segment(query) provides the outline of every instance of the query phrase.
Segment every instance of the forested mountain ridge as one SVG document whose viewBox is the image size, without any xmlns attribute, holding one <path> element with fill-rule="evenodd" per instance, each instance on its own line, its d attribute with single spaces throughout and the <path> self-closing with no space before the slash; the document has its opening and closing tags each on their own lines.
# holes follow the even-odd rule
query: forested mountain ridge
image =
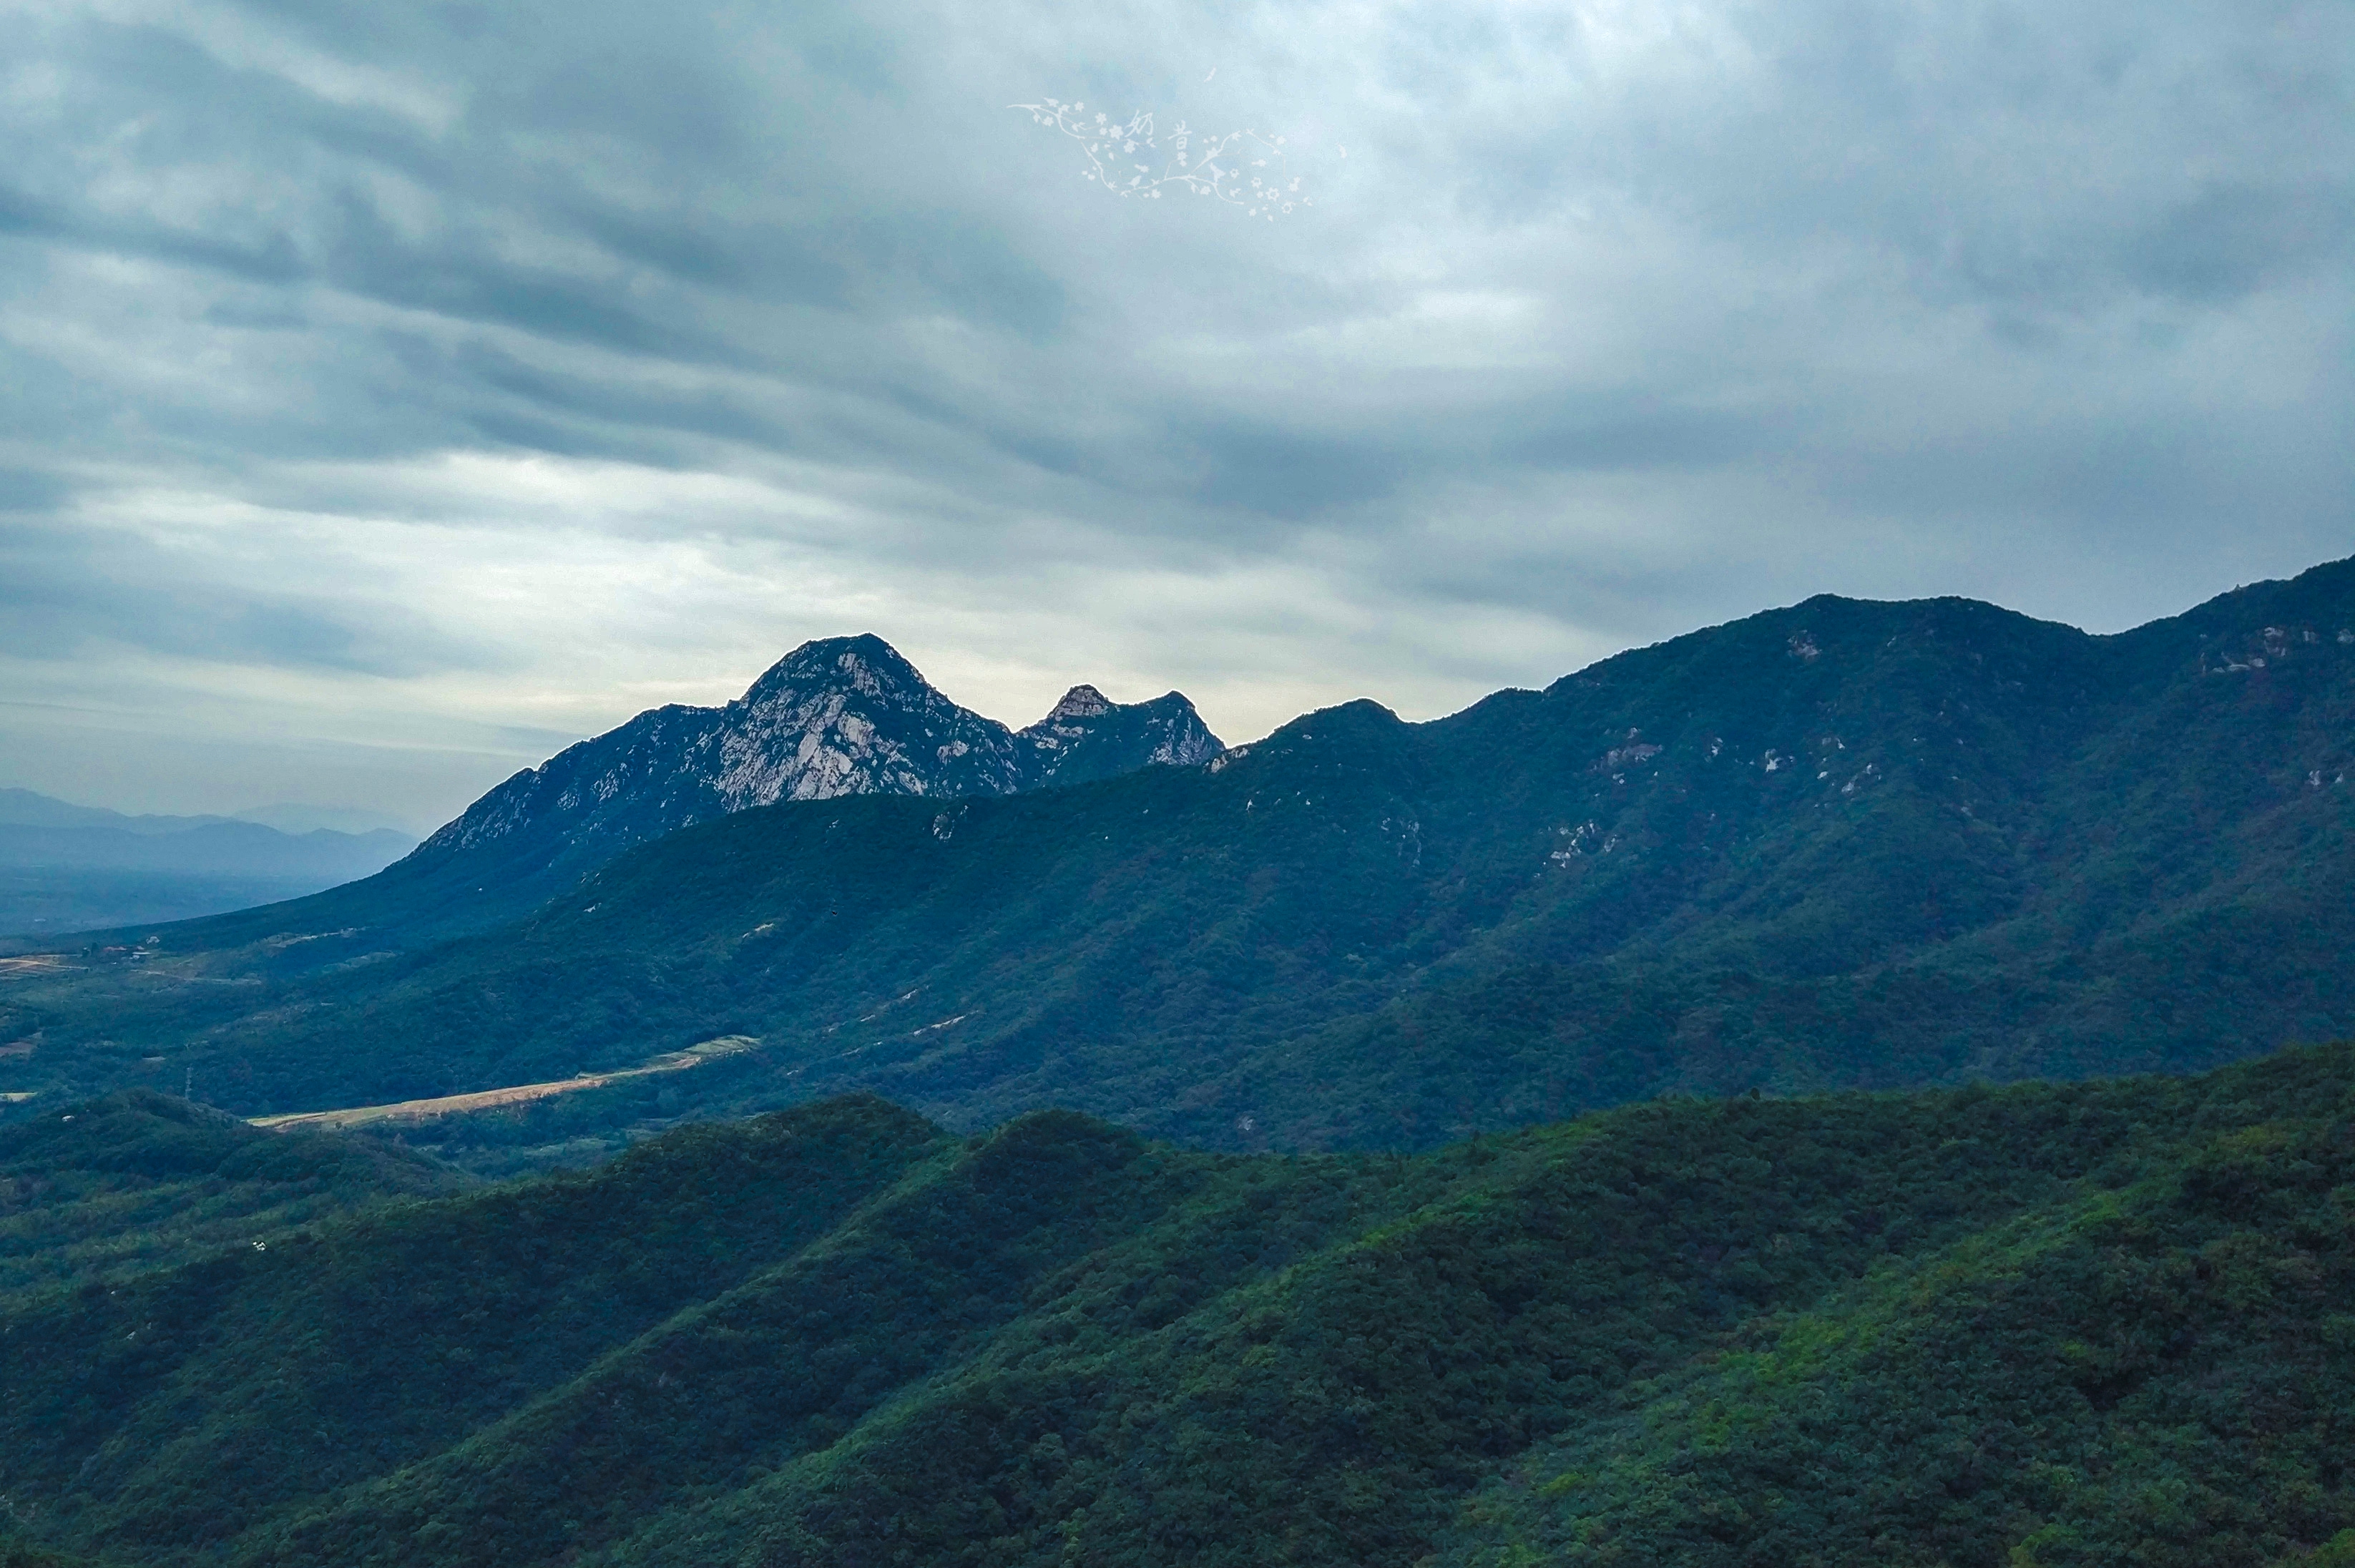
<svg viewBox="0 0 2355 1568">
<path fill-rule="evenodd" d="M 104 1285 L 156 1266 L 279 1237 L 298 1227 L 389 1196 L 442 1193 L 469 1185 L 464 1174 L 392 1145 L 300 1131 L 285 1134 L 261 1131 L 218 1111 L 141 1088 L 0 1127 L 0 1297 L 57 1285 Z"/>
<path fill-rule="evenodd" d="M 432 949 L 400 950 L 367 927 L 295 932 L 224 951 L 195 929 L 160 932 L 135 976 L 107 957 L 0 993 L 0 1036 L 43 1031 L 37 1051 L 1 1068 L 29 1087 L 122 1082 L 120 1056 L 154 1040 L 225 1102 L 254 1113 L 397 1099 L 603 1070 L 723 1034 L 757 1037 L 761 1049 L 672 1081 L 569 1108 L 627 1122 L 870 1088 L 964 1127 L 1050 1103 L 1074 1105 L 1162 1135 L 1238 1147 L 1412 1146 L 1667 1091 L 1783 1090 L 2199 1066 L 2355 1029 L 2355 562 L 2231 593 L 2172 621 L 2099 637 L 1959 599 L 1890 604 L 1821 598 L 1609 659 L 1539 692 L 1509 691 L 1425 725 L 1361 702 L 1308 716 L 1200 768 L 1155 768 L 1071 789 L 949 802 L 867 795 L 741 811 L 638 847 L 512 927 Z"/>
<path fill-rule="evenodd" d="M 1241 1157 L 1174 1148 L 1060 1111 L 960 1139 L 869 1097 L 669 1133 L 595 1170 L 388 1205 L 133 1278 L 0 1302 L 0 1490 L 34 1543 L 133 1563 L 485 1565 L 1191 1563 L 1506 1568 L 1529 1563 L 2154 1564 L 2154 1568 L 2269 1568 L 2354 1529 L 2355 1047 L 2296 1050 L 2203 1076 L 1804 1099 L 1666 1100 L 1415 1156 Z"/>
</svg>

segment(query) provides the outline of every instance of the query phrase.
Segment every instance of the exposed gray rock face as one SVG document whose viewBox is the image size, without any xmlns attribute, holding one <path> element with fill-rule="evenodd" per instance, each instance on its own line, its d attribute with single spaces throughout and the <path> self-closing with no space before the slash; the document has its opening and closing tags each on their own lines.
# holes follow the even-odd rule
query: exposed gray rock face
<svg viewBox="0 0 2355 1568">
<path fill-rule="evenodd" d="M 869 794 L 939 796 L 999 795 L 1101 779 L 1151 765 L 1196 765 L 1223 750 L 1185 697 L 1174 692 L 1145 703 L 1114 704 L 1090 685 L 1074 687 L 1044 720 L 1018 732 L 946 699 L 885 641 L 864 635 L 807 642 L 778 662 L 741 698 L 719 709 L 674 706 L 650 710 L 506 781 L 428 839 L 412 859 L 423 865 L 476 854 L 500 880 L 585 870 L 634 845 L 727 813 L 788 801 Z"/>
<path fill-rule="evenodd" d="M 711 728 L 681 763 L 683 770 L 709 781 L 721 810 L 731 811 L 788 800 L 823 799 L 858 794 L 953 795 L 1011 793 L 1025 786 L 1022 752 L 1007 727 L 959 706 L 935 689 L 890 645 L 872 635 L 805 644 L 768 670 L 739 701 L 714 711 Z"/>
<path fill-rule="evenodd" d="M 1114 705 L 1091 685 L 1074 686 L 1045 718 L 1018 733 L 1031 748 L 1025 787 L 1077 784 L 1152 765 L 1192 766 L 1207 763 L 1225 749 L 1182 695 L 1173 692 L 1144 703 Z"/>
</svg>

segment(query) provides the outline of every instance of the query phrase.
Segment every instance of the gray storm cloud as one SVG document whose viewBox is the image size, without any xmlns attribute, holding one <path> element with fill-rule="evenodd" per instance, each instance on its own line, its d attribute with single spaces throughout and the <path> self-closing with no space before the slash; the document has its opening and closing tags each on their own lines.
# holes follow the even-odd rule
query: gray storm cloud
<svg viewBox="0 0 2355 1568">
<path fill-rule="evenodd" d="M 1221 732 L 1247 736 L 1308 705 L 1365 693 L 1423 714 L 1638 643 L 1815 592 L 1973 594 L 2107 628 L 2349 550 L 2350 243 L 2355 229 L 2355 16 L 2342 5 L 1699 4 L 676 8 L 594 4 L 286 5 L 0 3 L 10 40 L 0 91 L 0 781 L 157 808 L 220 808 L 304 792 L 437 819 L 512 767 L 655 700 L 721 699 L 806 635 L 879 630 L 960 699 L 1024 722 L 1072 680 L 1191 692 Z M 1087 180 L 1074 144 L 1007 106 L 1050 95 L 1123 119 L 1276 133 L 1316 206 L 1268 226 L 1213 201 L 1116 201 Z"/>
</svg>

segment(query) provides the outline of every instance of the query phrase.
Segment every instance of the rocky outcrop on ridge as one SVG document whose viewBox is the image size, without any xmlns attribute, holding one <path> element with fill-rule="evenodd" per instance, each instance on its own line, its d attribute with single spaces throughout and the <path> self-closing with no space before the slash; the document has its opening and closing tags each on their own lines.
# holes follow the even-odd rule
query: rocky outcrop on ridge
<svg viewBox="0 0 2355 1568">
<path fill-rule="evenodd" d="M 425 864 L 481 851 L 496 859 L 502 879 L 555 865 L 600 863 L 626 848 L 728 813 L 789 801 L 877 794 L 948 797 L 995 795 L 1089 782 L 1149 766 L 1204 763 L 1223 749 L 1186 698 L 1176 692 L 1139 704 L 1113 703 L 1092 686 L 1074 686 L 1042 720 L 1019 731 L 963 707 L 938 691 L 890 644 L 871 635 L 806 642 L 771 667 L 741 698 L 718 709 L 673 705 L 653 709 L 508 779 L 426 840 L 412 858 Z"/>
</svg>

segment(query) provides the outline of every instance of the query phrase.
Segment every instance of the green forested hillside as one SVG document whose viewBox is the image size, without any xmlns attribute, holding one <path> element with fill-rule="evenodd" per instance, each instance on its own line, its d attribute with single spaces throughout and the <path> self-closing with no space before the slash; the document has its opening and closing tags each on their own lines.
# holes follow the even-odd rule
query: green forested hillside
<svg viewBox="0 0 2355 1568">
<path fill-rule="evenodd" d="M 1365 702 L 1309 716 L 1220 763 L 1001 799 L 852 798 L 752 810 L 677 833 L 615 860 L 520 923 L 432 945 L 356 887 L 336 905 L 242 917 L 140 933 L 0 980 L 0 1088 L 53 1094 L 192 1074 L 200 1097 L 251 1114 L 444 1094 L 625 1065 L 720 1034 L 757 1037 L 757 1053 L 541 1115 L 551 1136 L 619 1128 L 871 1088 L 963 1129 L 1060 1103 L 1158 1135 L 1235 1148 L 1413 1147 L 1663 1092 L 1818 1089 L 2198 1067 L 2355 1029 L 2355 562 L 2339 562 L 2119 636 L 2096 637 L 1961 600 L 1886 605 L 1824 598 L 1605 661 L 1542 692 L 1505 692 L 1449 719 L 1412 726 Z"/>
<path fill-rule="evenodd" d="M 372 1139 L 262 1133 L 221 1113 L 149 1091 L 132 1091 L 59 1109 L 0 1130 L 0 1296 L 52 1285 L 111 1281 L 132 1273 L 239 1245 L 266 1244 L 306 1223 L 391 1196 L 448 1191 L 468 1184 L 461 1172 Z"/>
<path fill-rule="evenodd" d="M 322 1221 L 300 1239 L 0 1305 L 0 1487 L 30 1541 L 127 1563 L 674 1564 L 1769 1563 L 2290 1563 L 2355 1525 L 2355 1047 L 2297 1050 L 2198 1078 L 1641 1104 L 1421 1155 L 1247 1156 L 1177 1149 L 1071 1113 L 1037 1113 L 963 1139 L 868 1098 L 661 1136 L 605 1167 Z"/>
</svg>

